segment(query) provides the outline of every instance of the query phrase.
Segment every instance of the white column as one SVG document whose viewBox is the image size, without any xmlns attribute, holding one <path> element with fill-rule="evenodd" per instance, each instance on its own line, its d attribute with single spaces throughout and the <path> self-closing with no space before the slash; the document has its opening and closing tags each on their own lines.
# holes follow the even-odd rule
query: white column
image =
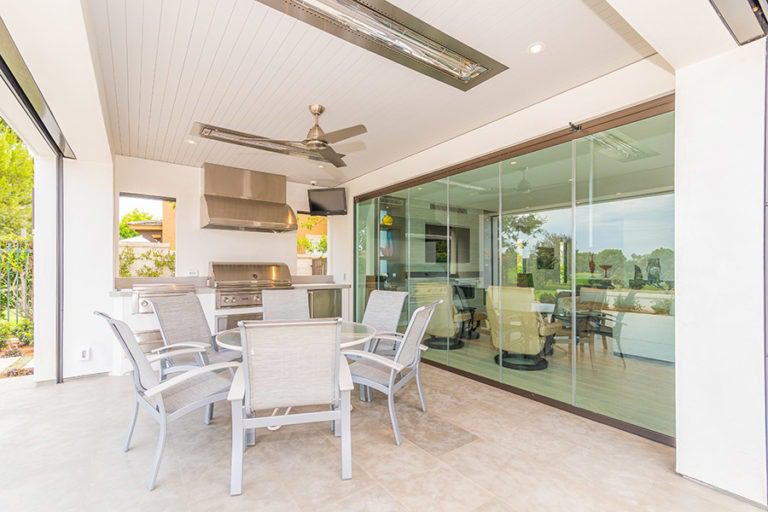
<svg viewBox="0 0 768 512">
<path fill-rule="evenodd" d="M 676 362 L 677 472 L 766 506 L 766 438 L 764 305 L 765 93 L 765 39 L 678 69 L 676 75 L 675 203 L 676 268 Z"/>
</svg>

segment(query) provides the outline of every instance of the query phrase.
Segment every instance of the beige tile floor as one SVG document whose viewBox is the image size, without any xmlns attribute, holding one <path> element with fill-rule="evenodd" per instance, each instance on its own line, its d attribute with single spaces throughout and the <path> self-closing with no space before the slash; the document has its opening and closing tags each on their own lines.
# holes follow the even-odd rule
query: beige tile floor
<svg viewBox="0 0 768 512">
<path fill-rule="evenodd" d="M 30 511 L 352 511 L 571 511 L 753 511 L 754 507 L 675 475 L 672 449 L 431 367 L 424 367 L 429 413 L 420 413 L 414 388 L 403 391 L 398 407 L 404 440 L 401 447 L 395 447 L 387 421 L 386 401 L 376 395 L 372 403 L 353 402 L 353 480 L 340 481 L 339 443 L 324 425 L 288 427 L 261 435 L 257 444 L 246 452 L 243 496 L 228 496 L 230 424 L 225 406 L 219 406 L 213 423 L 206 427 L 198 414 L 172 424 L 156 490 L 149 493 L 144 487 L 157 429 L 146 416 L 139 416 L 133 450 L 123 454 L 120 448 L 127 424 L 130 402 L 130 383 L 127 378 L 101 376 L 71 380 L 62 385 L 35 385 L 28 377 L 0 381 L 0 511 Z"/>
</svg>

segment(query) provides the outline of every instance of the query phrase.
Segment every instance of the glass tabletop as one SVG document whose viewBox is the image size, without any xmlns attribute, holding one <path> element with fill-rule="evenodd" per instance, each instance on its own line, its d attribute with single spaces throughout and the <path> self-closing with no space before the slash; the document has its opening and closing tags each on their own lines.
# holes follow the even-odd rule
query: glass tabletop
<svg viewBox="0 0 768 512">
<path fill-rule="evenodd" d="M 363 344 L 371 339 L 376 331 L 373 327 L 358 322 L 342 321 L 340 338 L 342 349 L 355 347 Z M 229 329 L 216 334 L 216 341 L 219 346 L 226 349 L 235 350 L 241 350 L 241 341 L 239 328 Z"/>
</svg>

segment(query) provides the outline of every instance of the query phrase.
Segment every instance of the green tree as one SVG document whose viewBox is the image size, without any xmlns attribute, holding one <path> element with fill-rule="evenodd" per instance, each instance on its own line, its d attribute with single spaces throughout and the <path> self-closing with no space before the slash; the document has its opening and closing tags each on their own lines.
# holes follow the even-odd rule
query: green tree
<svg viewBox="0 0 768 512">
<path fill-rule="evenodd" d="M 128 223 L 138 221 L 153 220 L 153 216 L 149 213 L 134 208 L 133 210 L 125 214 L 121 219 L 119 225 L 119 233 L 120 239 L 128 239 L 139 235 L 139 233 L 129 227 Z"/>
<path fill-rule="evenodd" d="M 19 235 L 24 230 L 31 233 L 32 227 L 32 199 L 34 164 L 33 159 L 21 140 L 5 121 L 0 118 L 0 235 Z"/>
</svg>

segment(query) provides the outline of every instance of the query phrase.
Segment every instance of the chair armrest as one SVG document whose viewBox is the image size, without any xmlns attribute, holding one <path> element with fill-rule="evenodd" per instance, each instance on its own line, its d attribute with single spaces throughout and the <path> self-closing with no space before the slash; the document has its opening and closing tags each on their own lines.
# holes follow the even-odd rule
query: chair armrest
<svg viewBox="0 0 768 512">
<path fill-rule="evenodd" d="M 236 372 L 233 379 L 227 399 L 230 401 L 234 401 L 243 400 L 245 396 L 245 384 L 243 370 L 241 365 Z"/>
<path fill-rule="evenodd" d="M 376 354 L 358 350 L 345 350 L 341 352 L 344 356 L 356 358 L 367 359 L 397 371 L 401 371 L 406 367 L 392 360 Z"/>
<path fill-rule="evenodd" d="M 194 348 L 182 348 L 180 349 L 170 350 L 159 354 L 149 355 L 146 356 L 147 360 L 151 363 L 161 360 L 183 355 L 192 354 L 197 354 L 206 352 L 206 349 Z"/>
<path fill-rule="evenodd" d="M 393 339 L 397 341 L 401 340 L 402 339 L 404 335 L 402 333 L 394 332 L 375 332 L 377 333 L 373 336 L 374 340 L 375 338 L 384 339 Z"/>
<path fill-rule="evenodd" d="M 202 343 L 196 342 L 185 342 L 181 343 L 175 343 L 171 345 L 166 345 L 150 351 L 154 354 L 163 352 L 169 350 L 173 350 L 179 348 L 198 348 L 204 351 L 208 349 L 208 345 Z"/>
<path fill-rule="evenodd" d="M 354 389 L 354 385 L 352 379 L 351 373 L 348 362 L 343 356 L 339 361 L 339 387 L 340 391 L 351 391 Z"/>
<path fill-rule="evenodd" d="M 185 372 L 172 378 L 168 379 L 144 392 L 144 396 L 151 397 L 164 392 L 189 380 L 197 377 L 206 373 L 214 372 L 230 368 L 236 368 L 240 366 L 240 363 L 232 362 L 223 362 L 197 368 Z"/>
</svg>

